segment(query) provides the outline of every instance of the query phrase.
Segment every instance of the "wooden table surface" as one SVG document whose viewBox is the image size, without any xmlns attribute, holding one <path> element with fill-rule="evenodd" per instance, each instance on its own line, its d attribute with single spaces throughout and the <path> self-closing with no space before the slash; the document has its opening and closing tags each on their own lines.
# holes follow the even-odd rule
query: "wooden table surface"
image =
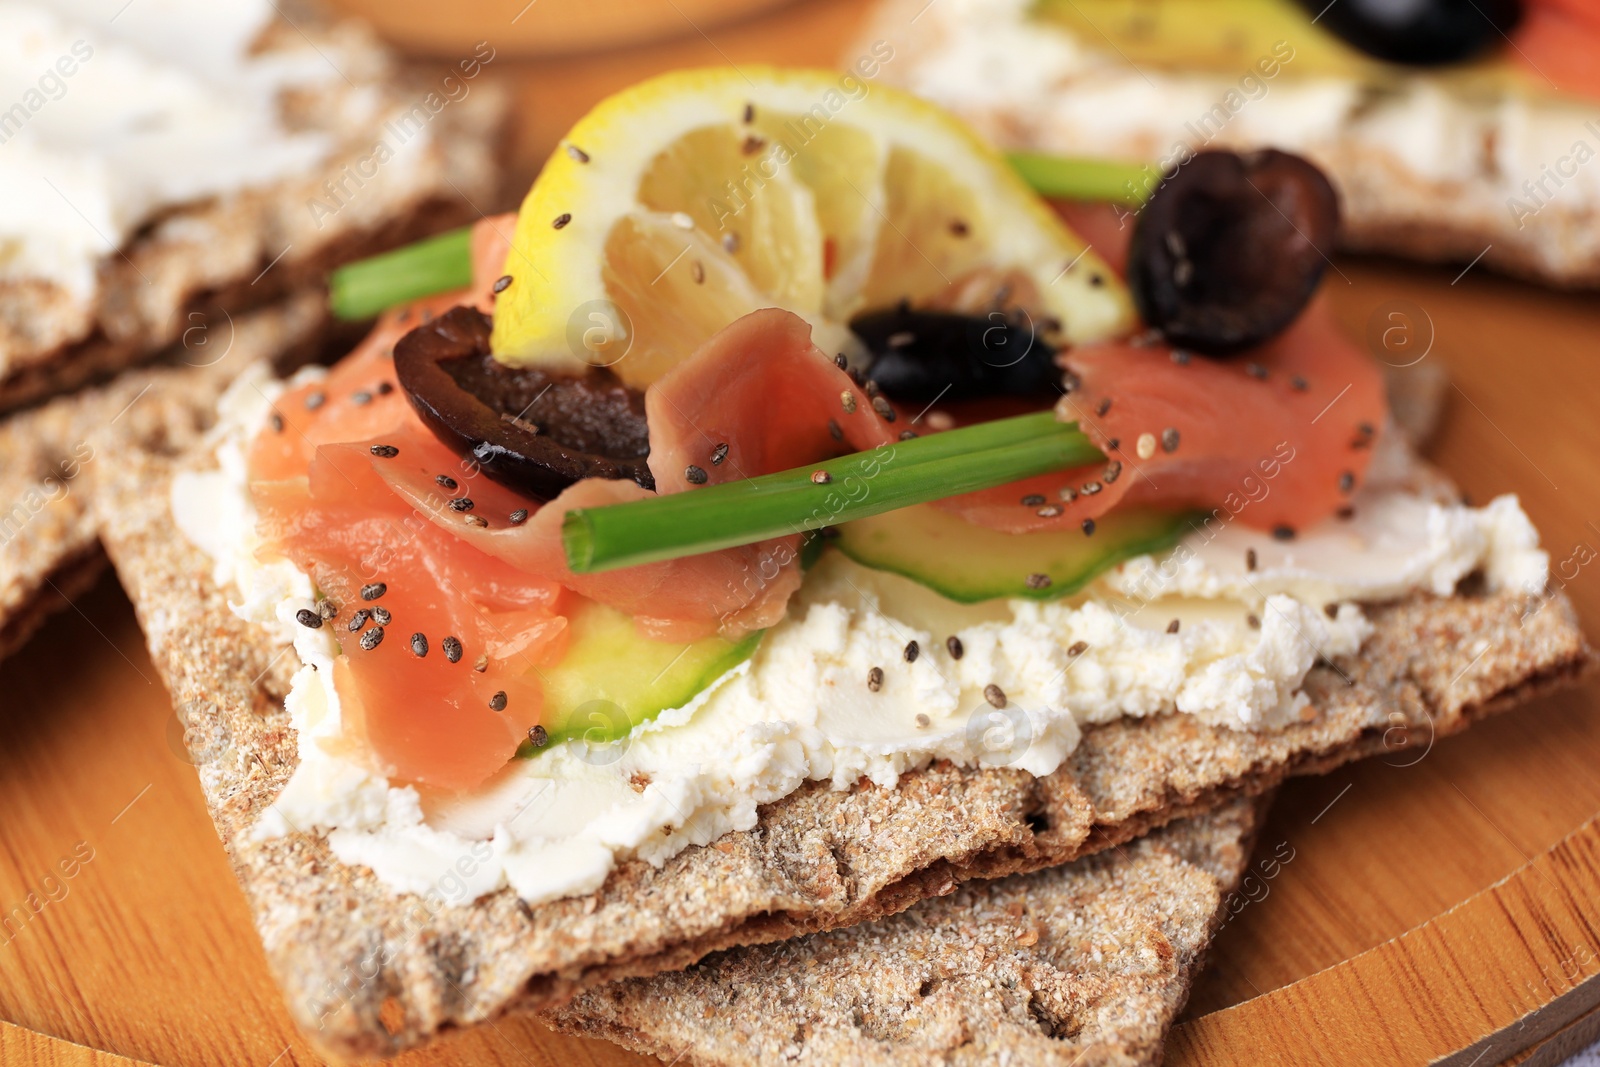
<svg viewBox="0 0 1600 1067">
<path fill-rule="evenodd" d="M 1532 704 L 1437 745 L 1290 784 L 1282 793 L 1262 839 L 1267 849 L 1285 842 L 1295 855 L 1226 928 L 1169 1047 L 1169 1062 L 1218 1064 L 1346 1058 L 1360 1053 L 1417 1060 L 1461 1049 L 1562 993 L 1573 1017 L 1599 992 L 1600 936 L 1600 829 L 1588 825 L 1600 807 L 1600 688 L 1594 684 Z M 22 904 L 28 919 L 0 927 L 0 1021 L 0 1063 L 238 1065 L 316 1064 L 282 1006 L 181 746 L 181 730 L 146 655 L 129 604 L 109 577 L 0 668 L 0 916 Z M 1600 551 L 1600 299 L 1543 292 L 1483 273 L 1343 259 L 1327 285 L 1345 326 L 1358 338 L 1392 301 L 1407 300 L 1433 323 L 1429 361 L 1448 368 L 1455 387 L 1435 456 L 1477 501 L 1515 490 L 1542 532 L 1590 634 L 1600 633 L 1600 566 L 1579 565 Z M 602 95 L 644 75 L 678 66 L 763 61 L 829 64 L 863 15 L 859 0 L 815 0 L 703 32 L 686 22 L 673 40 L 590 57 L 498 64 L 520 87 L 515 165 L 528 176 L 567 126 Z M 645 1063 L 603 1043 L 555 1036 L 529 1020 L 506 1019 L 401 1060 L 407 1065 Z M 507 4 L 455 4 L 459 18 L 479 18 L 490 41 Z M 1525 1030 L 1473 1055 L 1497 1063 L 1541 1035 Z M 438 5 L 408 0 L 405 12 Z"/>
</svg>

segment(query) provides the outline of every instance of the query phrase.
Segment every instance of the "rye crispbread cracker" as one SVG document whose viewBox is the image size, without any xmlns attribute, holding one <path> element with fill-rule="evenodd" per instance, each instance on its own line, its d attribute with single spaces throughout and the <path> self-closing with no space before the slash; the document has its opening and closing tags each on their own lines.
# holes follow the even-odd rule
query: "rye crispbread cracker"
<svg viewBox="0 0 1600 1067">
<path fill-rule="evenodd" d="M 1352 94 L 1346 110 L 1323 126 L 1322 99 L 1309 103 L 1307 115 L 1282 113 L 1255 132 L 1249 128 L 1260 107 L 1297 73 L 1291 58 L 1271 80 L 1251 69 L 1260 56 L 1240 54 L 1232 71 L 1142 69 L 1093 34 L 1077 39 L 1068 27 L 1030 18 L 1038 6 L 1026 0 L 881 0 L 859 37 L 840 57 L 848 67 L 883 41 L 895 50 L 877 78 L 927 96 L 967 120 L 979 133 L 1001 147 L 1142 162 L 1174 159 L 1174 145 L 1244 149 L 1263 147 L 1278 130 L 1291 129 L 1298 150 L 1324 169 L 1341 193 L 1341 246 L 1349 250 L 1388 253 L 1424 261 L 1480 264 L 1557 287 L 1600 287 L 1600 199 L 1592 182 L 1558 180 L 1554 188 L 1539 169 L 1550 162 L 1553 144 L 1567 151 L 1576 139 L 1587 141 L 1594 108 L 1584 99 L 1505 94 L 1492 81 L 1463 91 L 1442 77 L 1431 83 L 1423 121 L 1384 121 L 1384 106 L 1397 90 L 1390 85 Z M 1075 89 L 1120 78 L 1122 87 L 1099 109 L 1077 108 L 1071 99 Z M 1030 65 L 1047 64 L 1056 48 L 1088 59 L 1089 66 L 1070 76 Z M 1551 126 L 1532 133 L 1529 117 L 1551 116 Z M 1335 86 L 1341 79 L 1323 73 L 1317 83 Z M 1436 138 L 1419 154 L 1417 137 Z"/>
<path fill-rule="evenodd" d="M 153 658 L 196 736 L 232 742 L 195 755 L 210 809 L 253 909 L 267 955 L 295 1018 L 325 1053 L 336 1058 L 388 1054 L 425 1040 L 447 1026 L 472 1024 L 512 1009 L 550 1007 L 599 982 L 681 968 L 713 951 L 872 921 L 948 891 L 967 878 L 996 877 L 1065 863 L 1245 795 L 1261 794 L 1291 774 L 1320 772 L 1357 758 L 1455 733 L 1475 718 L 1577 677 L 1592 659 L 1565 596 L 1418 596 L 1369 610 L 1376 631 L 1359 656 L 1311 670 L 1304 687 L 1318 715 L 1280 732 L 1259 734 L 1210 727 L 1185 714 L 1123 721 L 1087 729 L 1081 745 L 1057 772 L 1041 779 L 1012 769 L 975 770 L 941 764 L 904 775 L 892 791 L 864 783 L 844 792 L 813 782 L 761 810 L 758 826 L 685 851 L 658 869 L 639 861 L 623 862 L 596 894 L 529 907 L 505 890 L 463 908 L 392 894 L 366 869 L 342 865 L 316 833 L 254 841 L 248 832 L 285 783 L 297 761 L 295 736 L 281 703 L 295 661 L 262 630 L 231 615 L 208 560 L 178 534 L 166 490 L 177 467 L 212 465 L 204 453 L 181 457 L 133 453 L 96 485 L 103 541 L 138 611 Z"/>
<path fill-rule="evenodd" d="M 0 420 L 0 659 L 19 648 L 51 612 L 60 609 L 91 586 L 105 566 L 89 489 L 97 472 L 131 447 L 176 452 L 193 445 L 211 418 L 217 397 L 238 370 L 260 360 L 295 359 L 322 334 L 326 319 L 319 295 L 307 294 L 295 300 L 239 317 L 229 333 L 219 329 L 205 344 L 179 348 L 164 357 L 162 366 L 132 371 L 103 386 L 83 390 Z"/>
<path fill-rule="evenodd" d="M 713 954 L 685 971 L 615 982 L 581 994 L 571 1004 L 542 1015 L 558 1031 L 611 1040 L 635 1051 L 701 1067 L 754 1067 L 771 1063 L 879 1065 L 1019 1063 L 1085 1067 L 1155 1063 L 1227 909 L 1223 906 L 1247 865 L 1264 800 L 1236 798 L 1210 813 L 1170 824 L 1133 843 L 1033 874 L 967 882 L 950 893 L 874 923 Z"/>
<path fill-rule="evenodd" d="M 86 300 L 41 280 L 0 281 L 0 413 L 82 386 L 157 354 L 198 325 L 222 330 L 227 319 L 321 283 L 330 268 L 477 218 L 497 206 L 509 94 L 488 68 L 467 85 L 467 94 L 419 120 L 412 114 L 431 91 L 440 91 L 441 70 L 401 68 L 386 47 L 359 21 L 333 19 L 313 5 L 285 3 L 258 45 L 263 53 L 304 53 L 319 65 L 332 64 L 338 75 L 312 85 L 292 86 L 282 96 L 286 126 L 325 133 L 334 139 L 333 153 L 313 170 L 266 186 L 168 209 L 100 263 L 96 293 Z M 406 153 L 389 166 L 371 165 L 379 142 Z M 394 122 L 418 129 L 403 143 Z"/>
</svg>

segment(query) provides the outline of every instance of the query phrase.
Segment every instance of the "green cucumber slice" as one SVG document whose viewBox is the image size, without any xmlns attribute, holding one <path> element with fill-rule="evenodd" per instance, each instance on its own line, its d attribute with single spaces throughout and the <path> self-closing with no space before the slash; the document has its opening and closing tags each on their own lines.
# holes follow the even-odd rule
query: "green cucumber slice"
<svg viewBox="0 0 1600 1067">
<path fill-rule="evenodd" d="M 926 503 L 838 526 L 835 544 L 848 557 L 861 565 L 906 576 L 959 603 L 973 603 L 1006 596 L 1046 600 L 1072 594 L 1110 567 L 1134 556 L 1167 549 L 1191 529 L 1191 514 L 1136 509 L 1119 510 L 1097 519 L 1095 533 L 1087 536 L 1076 526 L 1057 531 L 1011 534 L 976 525 Z M 1028 579 L 1039 573 L 1050 578 L 1048 586 Z"/>
<path fill-rule="evenodd" d="M 516 754 L 525 759 L 568 739 L 580 738 L 593 747 L 626 736 L 636 725 L 652 719 L 664 710 L 681 707 L 754 652 L 762 637 L 760 630 L 734 642 L 715 636 L 689 643 L 658 641 L 639 634 L 630 615 L 587 599 L 569 617 L 569 651 L 558 665 L 540 672 L 544 693 L 543 725 L 549 740 L 540 750 L 525 741 Z"/>
</svg>

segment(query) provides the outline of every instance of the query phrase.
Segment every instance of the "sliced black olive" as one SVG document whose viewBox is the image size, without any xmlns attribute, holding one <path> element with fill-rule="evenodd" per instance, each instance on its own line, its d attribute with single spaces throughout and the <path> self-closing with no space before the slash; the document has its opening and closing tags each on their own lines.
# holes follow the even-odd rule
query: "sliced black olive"
<svg viewBox="0 0 1600 1067">
<path fill-rule="evenodd" d="M 1337 235 L 1339 216 L 1338 197 L 1320 169 L 1302 158 L 1272 149 L 1242 155 L 1220 151 L 1199 152 L 1159 186 L 1139 215 L 1132 238 L 1128 266 L 1130 287 L 1140 315 L 1175 345 L 1214 355 L 1233 354 L 1278 334 L 1296 318 L 1318 286 Z"/>
<path fill-rule="evenodd" d="M 1339 0 L 1331 4 L 1324 0 L 1299 0 L 1319 23 L 1356 49 L 1381 60 L 1409 65 L 1430 66 L 1460 62 L 1502 42 L 1519 21 L 1523 10 L 1519 0 Z"/>
<path fill-rule="evenodd" d="M 866 374 L 886 396 L 897 400 L 930 402 L 947 391 L 950 399 L 1003 395 L 1050 394 L 1061 375 L 1054 362 L 1055 348 L 1041 339 L 1025 314 L 995 311 L 986 316 L 912 309 L 903 305 L 893 309 L 866 313 L 855 318 L 849 326 L 873 355 Z"/>
<path fill-rule="evenodd" d="M 536 368 L 511 368 L 496 362 L 489 351 L 491 320 L 475 309 L 460 306 L 405 335 L 395 347 L 396 375 L 413 408 L 439 439 L 461 455 L 476 458 L 487 477 L 538 500 L 548 500 L 582 478 L 628 479 L 653 490 L 654 480 L 646 464 L 649 442 L 642 394 L 623 385 L 609 372 L 598 368 L 580 375 L 556 374 Z"/>
</svg>

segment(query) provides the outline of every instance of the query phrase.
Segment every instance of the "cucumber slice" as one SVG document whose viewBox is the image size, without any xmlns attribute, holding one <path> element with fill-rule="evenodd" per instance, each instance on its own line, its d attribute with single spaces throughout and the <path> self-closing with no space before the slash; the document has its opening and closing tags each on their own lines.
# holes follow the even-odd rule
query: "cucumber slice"
<svg viewBox="0 0 1600 1067">
<path fill-rule="evenodd" d="M 728 671 L 749 657 L 759 644 L 762 630 L 734 642 L 715 636 L 688 643 L 652 640 L 639 634 L 630 615 L 593 601 L 581 600 L 569 618 L 570 634 L 568 652 L 558 665 L 540 672 L 544 693 L 543 723 L 550 741 L 541 750 L 524 741 L 516 755 L 526 759 L 567 739 L 580 738 L 590 745 L 590 762 L 611 762 L 593 748 L 627 735 L 634 727 L 668 709 L 681 707 Z M 612 760 L 621 756 L 621 746 L 608 747 Z"/>
<path fill-rule="evenodd" d="M 1120 510 L 1096 520 L 1096 533 L 1086 536 L 1077 528 L 1015 535 L 975 525 L 931 505 L 917 505 L 839 526 L 835 543 L 844 554 L 861 565 L 906 576 L 957 602 L 972 603 L 1005 596 L 1046 600 L 1074 593 L 1098 575 L 1124 559 L 1169 548 L 1190 530 L 1191 514 L 1134 509 Z M 1051 581 L 1042 588 L 1029 586 L 1030 575 L 1045 574 Z"/>
</svg>

